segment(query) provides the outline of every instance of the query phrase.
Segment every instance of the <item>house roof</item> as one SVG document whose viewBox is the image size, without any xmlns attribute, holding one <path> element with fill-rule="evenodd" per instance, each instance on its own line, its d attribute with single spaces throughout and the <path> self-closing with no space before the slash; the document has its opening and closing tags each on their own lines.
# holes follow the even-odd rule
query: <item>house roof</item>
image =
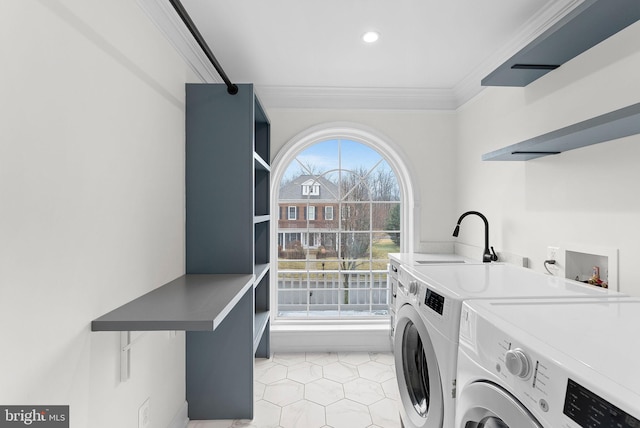
<svg viewBox="0 0 640 428">
<path fill-rule="evenodd" d="M 305 175 L 300 175 L 300 176 L 280 187 L 279 194 L 279 200 L 285 200 L 290 201 L 297 200 L 304 201 L 311 200 L 334 201 L 338 198 L 338 186 L 334 183 L 321 176 Z M 320 185 L 320 195 L 303 195 L 302 190 L 303 183 L 305 185 L 313 184 L 314 182 Z"/>
</svg>

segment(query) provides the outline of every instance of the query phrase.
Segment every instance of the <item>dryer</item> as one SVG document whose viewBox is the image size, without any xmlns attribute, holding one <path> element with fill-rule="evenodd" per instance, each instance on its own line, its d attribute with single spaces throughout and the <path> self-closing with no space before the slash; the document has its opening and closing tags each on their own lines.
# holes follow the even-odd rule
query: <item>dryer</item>
<svg viewBox="0 0 640 428">
<path fill-rule="evenodd" d="M 593 428 L 597 427 L 640 428 L 640 366 L 637 359 L 640 349 L 638 327 L 640 323 L 640 299 L 626 297 L 602 299 L 556 299 L 467 301 L 462 309 L 457 378 L 459 390 L 455 428 L 487 427 L 514 428 Z"/>
<path fill-rule="evenodd" d="M 388 253 L 389 261 L 387 279 L 390 292 L 390 303 L 389 307 L 390 319 L 390 337 L 392 344 L 394 338 L 396 325 L 398 304 L 397 299 L 398 289 L 404 285 L 399 283 L 399 269 L 401 265 L 415 266 L 426 265 L 476 264 L 481 264 L 484 262 L 472 260 L 462 256 L 454 254 L 434 253 Z M 401 300 L 404 296 L 404 290 L 400 290 L 401 296 Z"/>
<path fill-rule="evenodd" d="M 479 299 L 552 297 L 600 298 L 619 293 L 556 277 L 549 276 L 516 266 L 500 264 L 460 264 L 462 265 L 400 266 L 399 271 L 394 357 L 400 397 L 400 413 L 403 424 L 408 428 L 452 428 L 454 423 L 456 387 L 456 368 L 461 307 L 466 299 Z"/>
</svg>

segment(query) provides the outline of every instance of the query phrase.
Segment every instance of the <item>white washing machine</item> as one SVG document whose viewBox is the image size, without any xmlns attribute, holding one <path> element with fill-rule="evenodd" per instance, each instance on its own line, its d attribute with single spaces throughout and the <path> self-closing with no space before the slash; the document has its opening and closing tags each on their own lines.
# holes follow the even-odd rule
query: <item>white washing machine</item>
<svg viewBox="0 0 640 428">
<path fill-rule="evenodd" d="M 408 428 L 452 428 L 454 423 L 456 386 L 456 368 L 461 307 L 464 301 L 470 299 L 561 297 L 599 298 L 610 295 L 620 295 L 615 292 L 505 264 L 461 264 L 463 265 L 401 266 L 399 272 L 394 350 L 397 379 L 401 401 L 400 412 L 403 425 Z"/>
<path fill-rule="evenodd" d="M 429 253 L 388 253 L 389 259 L 387 279 L 388 279 L 388 288 L 390 291 L 390 303 L 389 307 L 390 319 L 390 338 L 393 343 L 397 321 L 397 308 L 398 310 L 397 295 L 399 286 L 399 266 L 404 265 L 414 266 L 429 265 L 473 264 L 482 264 L 482 261 L 475 261 L 459 255 L 453 254 Z"/>
<path fill-rule="evenodd" d="M 640 353 L 640 299 L 627 297 L 603 299 L 557 299 L 468 301 L 463 306 L 458 359 L 458 394 L 455 428 L 493 427 L 506 428 L 640 428 L 640 365 L 637 358 Z"/>
</svg>

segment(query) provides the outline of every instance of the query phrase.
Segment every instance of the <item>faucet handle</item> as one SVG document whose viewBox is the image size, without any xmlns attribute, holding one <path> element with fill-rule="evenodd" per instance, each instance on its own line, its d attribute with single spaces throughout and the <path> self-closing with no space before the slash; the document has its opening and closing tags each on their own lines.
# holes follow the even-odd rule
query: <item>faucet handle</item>
<svg viewBox="0 0 640 428">
<path fill-rule="evenodd" d="M 495 251 L 494 250 L 493 246 L 490 247 L 492 255 L 491 256 L 491 261 L 498 261 L 498 257 Z"/>
</svg>

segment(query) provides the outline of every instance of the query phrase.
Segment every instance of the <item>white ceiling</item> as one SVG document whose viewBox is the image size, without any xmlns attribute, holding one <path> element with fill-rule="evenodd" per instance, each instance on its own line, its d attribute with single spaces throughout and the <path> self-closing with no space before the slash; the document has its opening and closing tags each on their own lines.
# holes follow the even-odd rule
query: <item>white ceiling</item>
<svg viewBox="0 0 640 428">
<path fill-rule="evenodd" d="M 347 107 L 358 105 L 357 99 L 375 107 L 393 107 L 393 103 L 424 108 L 456 108 L 480 91 L 480 80 L 494 68 L 579 4 L 581 0 L 326 0 L 322 1 L 296 0 L 182 0 L 183 5 L 231 80 L 239 83 L 250 82 L 256 85 L 266 104 L 283 107 L 295 107 L 299 104 L 341 104 Z M 360 37 L 367 30 L 376 30 L 382 35 L 377 43 L 367 46 Z M 381 105 L 371 104 L 375 98 Z"/>
</svg>

